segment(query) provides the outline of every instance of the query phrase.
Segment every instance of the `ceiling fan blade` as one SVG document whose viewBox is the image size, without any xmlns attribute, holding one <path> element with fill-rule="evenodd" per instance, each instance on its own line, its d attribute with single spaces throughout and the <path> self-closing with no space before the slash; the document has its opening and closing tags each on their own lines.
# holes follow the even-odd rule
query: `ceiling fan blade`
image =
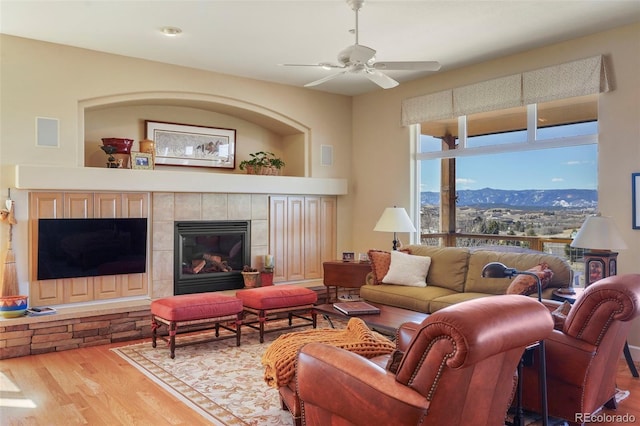
<svg viewBox="0 0 640 426">
<path fill-rule="evenodd" d="M 305 84 L 304 87 L 309 87 L 316 86 L 333 79 L 340 76 L 341 75 L 346 73 L 348 71 L 344 70 L 346 71 L 338 72 L 340 73 L 330 75 L 318 80 Z"/>
<path fill-rule="evenodd" d="M 329 63 L 305 64 L 290 64 L 287 63 L 283 64 L 278 64 L 281 66 L 304 67 L 317 67 L 326 69 L 339 68 L 341 69 L 346 67 L 343 67 L 345 66 Z"/>
<path fill-rule="evenodd" d="M 376 70 L 367 70 L 364 74 L 373 82 L 384 89 L 389 89 L 398 86 L 399 84 L 397 81 L 386 75 Z"/>
<path fill-rule="evenodd" d="M 419 71 L 438 71 L 441 66 L 437 61 L 403 61 L 399 62 L 377 62 L 371 65 L 374 68 L 378 70 L 405 70 L 412 71 L 410 70 Z"/>
</svg>

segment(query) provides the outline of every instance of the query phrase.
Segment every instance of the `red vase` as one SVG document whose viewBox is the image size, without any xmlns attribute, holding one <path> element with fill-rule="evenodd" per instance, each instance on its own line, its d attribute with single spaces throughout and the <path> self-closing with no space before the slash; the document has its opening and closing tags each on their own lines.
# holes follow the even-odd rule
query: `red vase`
<svg viewBox="0 0 640 426">
<path fill-rule="evenodd" d="M 120 138 L 102 138 L 103 145 L 108 146 L 113 146 L 117 149 L 116 153 L 125 154 L 130 154 L 131 148 L 133 141 L 132 139 Z"/>
</svg>

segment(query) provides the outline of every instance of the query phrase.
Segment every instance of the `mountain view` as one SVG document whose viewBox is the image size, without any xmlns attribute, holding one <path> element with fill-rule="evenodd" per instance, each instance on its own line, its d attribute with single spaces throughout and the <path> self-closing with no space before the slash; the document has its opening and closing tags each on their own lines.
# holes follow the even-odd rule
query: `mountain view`
<svg viewBox="0 0 640 426">
<path fill-rule="evenodd" d="M 476 190 L 460 190 L 456 191 L 458 198 L 457 204 L 459 207 L 466 206 L 472 206 L 478 208 L 487 208 L 506 207 L 537 210 L 576 209 L 596 209 L 598 204 L 597 190 L 577 189 L 543 190 L 504 190 L 487 188 Z M 439 205 L 440 192 L 421 192 L 421 206 Z"/>
</svg>

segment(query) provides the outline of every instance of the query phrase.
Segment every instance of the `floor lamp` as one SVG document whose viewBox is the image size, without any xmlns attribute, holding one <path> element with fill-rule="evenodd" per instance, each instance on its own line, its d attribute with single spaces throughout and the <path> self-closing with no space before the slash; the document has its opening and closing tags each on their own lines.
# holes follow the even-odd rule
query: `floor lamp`
<svg viewBox="0 0 640 426">
<path fill-rule="evenodd" d="M 416 229 L 404 208 L 393 206 L 395 207 L 385 209 L 382 215 L 374 227 L 374 231 L 393 232 L 393 250 L 397 250 L 398 246 L 397 232 L 416 232 Z"/>
<path fill-rule="evenodd" d="M 535 278 L 537 285 L 538 302 L 542 302 L 542 284 L 539 276 L 535 273 L 528 271 L 519 271 L 515 269 L 506 267 L 503 263 L 496 262 L 486 264 L 481 272 L 482 277 L 493 278 L 510 278 L 519 275 L 527 275 Z M 547 426 L 548 424 L 547 386 L 546 381 L 546 356 L 544 340 L 540 340 L 537 345 L 540 359 L 539 370 L 538 368 L 542 417 L 543 425 Z M 521 360 L 518 369 L 519 378 L 517 389 L 517 408 L 513 423 L 514 426 L 521 426 L 523 418 L 522 403 L 522 381 L 521 383 L 523 361 Z"/>
</svg>

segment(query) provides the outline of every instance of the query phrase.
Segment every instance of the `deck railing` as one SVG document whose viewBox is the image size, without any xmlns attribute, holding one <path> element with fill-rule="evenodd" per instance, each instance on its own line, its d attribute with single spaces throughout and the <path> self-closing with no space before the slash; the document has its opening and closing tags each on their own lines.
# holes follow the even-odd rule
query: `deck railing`
<svg viewBox="0 0 640 426">
<path fill-rule="evenodd" d="M 501 246 L 509 246 L 520 247 L 552 254 L 563 258 L 572 263 L 581 261 L 583 256 L 583 250 L 570 247 L 571 238 L 558 238 L 531 236 L 497 235 L 493 234 L 458 233 L 427 233 L 421 235 L 421 244 L 437 246 L 456 247 Z"/>
</svg>

